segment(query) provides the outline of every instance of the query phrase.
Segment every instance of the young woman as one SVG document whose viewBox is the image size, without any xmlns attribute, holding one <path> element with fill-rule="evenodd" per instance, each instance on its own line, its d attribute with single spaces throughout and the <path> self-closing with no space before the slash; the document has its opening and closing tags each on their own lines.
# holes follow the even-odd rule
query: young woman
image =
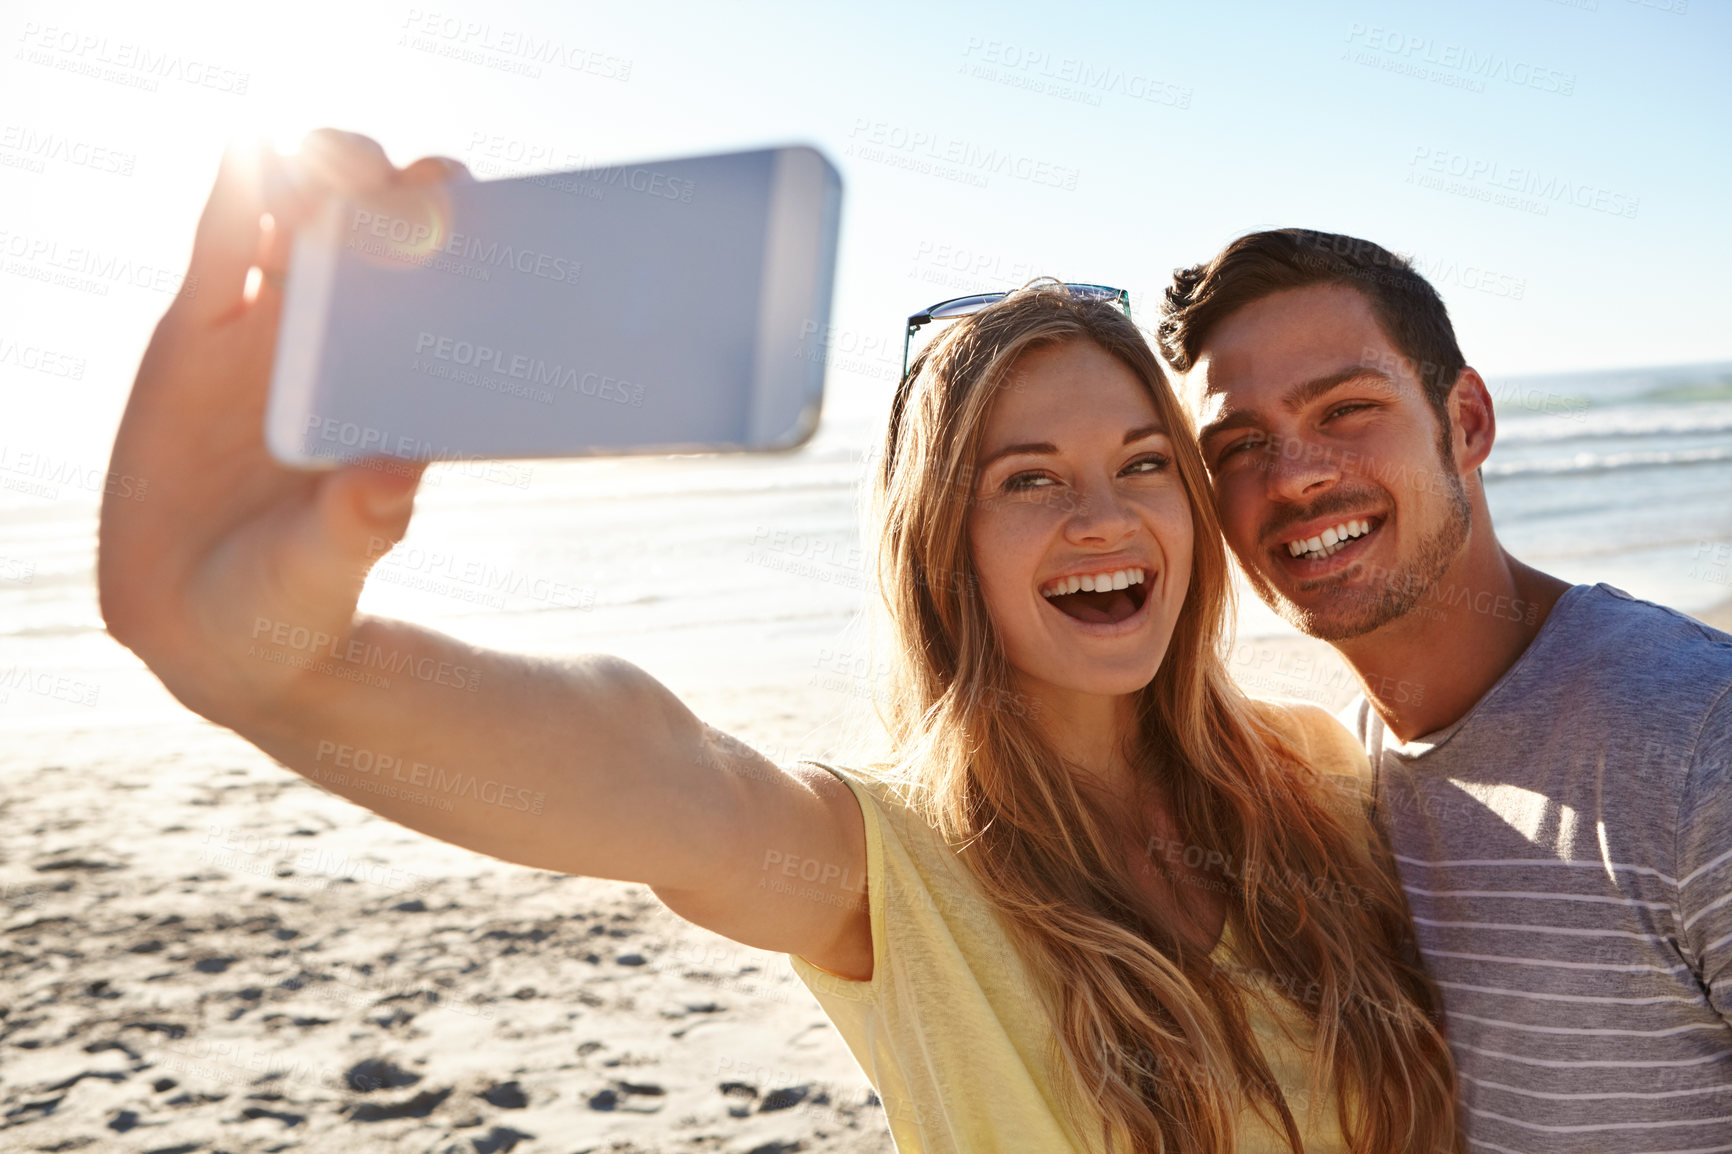
<svg viewBox="0 0 1732 1154">
<path fill-rule="evenodd" d="M 1235 690 L 1217 653 L 1229 597 L 1224 553 L 1189 430 L 1139 332 L 1109 305 L 1038 287 L 953 324 L 916 363 L 891 421 L 879 482 L 883 585 L 902 660 L 892 722 L 898 761 L 872 774 L 800 764 L 781 768 L 701 722 L 647 673 L 605 656 L 556 661 L 485 651 L 407 623 L 357 614 L 355 605 L 378 538 L 404 533 L 417 478 L 359 467 L 315 477 L 277 468 L 259 440 L 286 239 L 325 189 L 360 198 L 411 197 L 449 170 L 433 160 L 395 171 L 367 139 L 321 132 L 292 164 L 231 153 L 201 221 L 189 273 L 200 289 L 171 306 L 147 351 L 114 448 L 113 471 L 151 480 L 148 501 L 104 501 L 98 581 L 105 620 L 183 702 L 335 792 L 430 835 L 536 868 L 646 883 L 681 916 L 743 943 L 790 954 L 880 1091 L 900 1150 L 1440 1150 L 1454 1147 L 1452 1073 L 1411 944 L 1402 900 L 1357 798 L 1355 749 L 1321 712 L 1252 704 Z M 329 777 L 321 751 L 343 745 L 464 770 L 547 796 L 540 814 L 484 804 L 436 811 Z M 381 653 L 403 670 L 466 669 L 466 678 L 403 676 L 383 690 L 344 678 L 344 666 Z"/>
</svg>

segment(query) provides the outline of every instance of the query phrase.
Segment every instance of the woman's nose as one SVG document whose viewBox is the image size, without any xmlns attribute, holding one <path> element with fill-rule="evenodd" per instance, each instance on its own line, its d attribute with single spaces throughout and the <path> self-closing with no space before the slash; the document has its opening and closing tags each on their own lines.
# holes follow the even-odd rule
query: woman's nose
<svg viewBox="0 0 1732 1154">
<path fill-rule="evenodd" d="M 1139 521 L 1134 510 L 1110 479 L 1100 479 L 1074 485 L 1066 492 L 1073 506 L 1067 511 L 1067 536 L 1076 541 L 1117 543 L 1135 531 Z"/>
</svg>

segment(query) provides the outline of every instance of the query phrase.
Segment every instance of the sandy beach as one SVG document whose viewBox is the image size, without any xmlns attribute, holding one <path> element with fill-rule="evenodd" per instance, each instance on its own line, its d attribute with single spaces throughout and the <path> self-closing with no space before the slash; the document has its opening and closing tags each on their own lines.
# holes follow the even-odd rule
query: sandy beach
<svg viewBox="0 0 1732 1154">
<path fill-rule="evenodd" d="M 189 715 L 176 724 L 66 735 L 51 765 L 0 767 L 0 809 L 8 834 L 0 878 L 6 904 L 0 989 L 0 1147 L 7 1150 L 246 1151 L 555 1151 L 878 1152 L 893 1148 L 866 1080 L 783 956 L 740 946 L 675 918 L 641 886 L 548 874 L 487 859 L 397 827 L 304 782 L 240 739 Z M 705 715 L 769 747 L 802 736 L 801 721 L 831 709 L 827 695 L 814 690 L 806 702 L 705 701 Z"/>
<path fill-rule="evenodd" d="M 237 737 L 188 714 L 165 710 L 157 725 L 79 729 L 69 724 L 48 764 L 0 763 L 0 812 L 8 832 L 0 873 L 5 906 L 0 987 L 0 1146 L 8 1150 L 247 1151 L 611 1152 L 705 1151 L 723 1154 L 876 1153 L 893 1149 L 870 1086 L 783 956 L 742 947 L 674 917 L 642 886 L 529 871 L 443 844 L 384 821 L 301 780 Z M 811 682 L 775 690 L 686 692 L 700 715 L 768 751 L 833 755 L 837 694 Z M 1250 692 L 1341 705 L 1353 686 L 1327 646 L 1295 637 L 1246 640 L 1233 650 L 1234 672 Z M 1702 616 L 1723 628 L 1732 625 L 1732 601 Z"/>
</svg>

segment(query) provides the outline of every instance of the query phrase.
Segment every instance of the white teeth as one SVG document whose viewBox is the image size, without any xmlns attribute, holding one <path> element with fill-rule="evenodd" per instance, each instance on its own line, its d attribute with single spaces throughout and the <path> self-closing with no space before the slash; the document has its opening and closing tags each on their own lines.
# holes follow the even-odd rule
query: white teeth
<svg viewBox="0 0 1732 1154">
<path fill-rule="evenodd" d="M 1050 598 L 1080 591 L 1102 591 L 1119 590 L 1143 583 L 1146 576 L 1145 571 L 1138 567 L 1101 574 L 1073 576 L 1057 579 L 1041 591 L 1044 597 Z"/>
<path fill-rule="evenodd" d="M 1289 554 L 1296 558 L 1311 554 L 1318 556 L 1329 556 L 1338 551 L 1351 540 L 1364 535 L 1370 531 L 1369 520 L 1354 519 L 1322 531 L 1318 536 L 1286 542 Z"/>
</svg>

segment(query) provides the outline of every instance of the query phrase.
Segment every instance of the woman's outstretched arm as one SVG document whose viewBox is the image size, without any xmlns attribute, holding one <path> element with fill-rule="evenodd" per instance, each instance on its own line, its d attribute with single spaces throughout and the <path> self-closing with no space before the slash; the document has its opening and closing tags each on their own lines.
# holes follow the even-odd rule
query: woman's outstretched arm
<svg viewBox="0 0 1732 1154">
<path fill-rule="evenodd" d="M 294 228 L 331 191 L 369 202 L 414 199 L 457 172 L 444 161 L 425 160 L 398 171 L 369 139 L 322 130 L 290 161 L 238 148 L 229 151 L 198 227 L 185 292 L 161 320 L 144 357 L 115 442 L 110 468 L 136 483 L 105 496 L 99 533 L 98 586 L 105 623 L 187 707 L 237 732 L 298 773 L 401 824 L 480 852 L 536 868 L 646 883 L 681 914 L 748 945 L 799 953 L 841 973 L 871 973 L 870 931 L 857 889 L 866 864 L 860 812 L 846 786 L 816 767 L 779 769 L 747 746 L 702 724 L 668 689 L 629 662 L 597 655 L 558 660 L 487 651 L 413 624 L 356 613 L 356 605 L 370 565 L 406 532 L 421 469 L 393 460 L 314 474 L 280 467 L 263 446 L 263 418 L 280 308 L 279 286 Z"/>
</svg>

